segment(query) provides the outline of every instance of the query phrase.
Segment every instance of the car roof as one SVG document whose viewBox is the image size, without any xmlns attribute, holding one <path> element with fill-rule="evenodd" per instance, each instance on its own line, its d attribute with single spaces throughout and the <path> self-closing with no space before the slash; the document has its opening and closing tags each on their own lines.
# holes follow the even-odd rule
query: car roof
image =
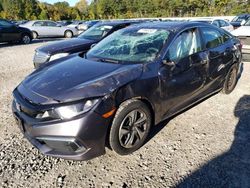
<svg viewBox="0 0 250 188">
<path fill-rule="evenodd" d="M 199 22 L 187 22 L 189 21 L 181 22 L 175 22 L 177 21 L 171 22 L 165 22 L 157 21 L 155 22 L 149 22 L 138 24 L 131 26 L 130 27 L 148 28 L 163 29 L 174 31 L 174 32 L 177 31 L 190 27 L 196 27 L 201 26 L 212 27 L 217 28 L 217 27 L 207 23 Z"/>
<path fill-rule="evenodd" d="M 103 21 L 99 23 L 95 24 L 99 26 L 102 25 L 107 25 L 114 26 L 123 24 L 138 23 L 142 23 L 142 21 L 127 20 L 123 21 L 125 20 L 119 20 L 115 21 Z"/>
</svg>

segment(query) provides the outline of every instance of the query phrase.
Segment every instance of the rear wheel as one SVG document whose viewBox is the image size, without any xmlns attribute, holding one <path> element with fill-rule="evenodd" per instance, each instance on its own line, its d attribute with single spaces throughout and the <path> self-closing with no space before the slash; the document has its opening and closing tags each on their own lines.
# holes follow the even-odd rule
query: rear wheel
<svg viewBox="0 0 250 188">
<path fill-rule="evenodd" d="M 138 100 L 128 100 L 122 104 L 117 111 L 112 124 L 109 137 L 110 146 L 115 152 L 121 155 L 126 155 L 131 153 L 135 151 L 141 147 L 144 143 L 149 133 L 151 125 L 151 114 L 149 109 L 146 104 Z"/>
<path fill-rule="evenodd" d="M 73 32 L 68 30 L 69 31 L 65 31 L 65 36 L 64 34 L 65 38 L 72 38 L 73 36 Z"/>
<path fill-rule="evenodd" d="M 28 34 L 24 34 L 22 37 L 21 42 L 24 44 L 29 44 L 31 42 L 31 38 Z"/>
<path fill-rule="evenodd" d="M 238 67 L 235 63 L 230 69 L 226 77 L 222 91 L 222 92 L 226 94 L 230 94 L 234 89 L 237 83 L 238 77 Z"/>
</svg>

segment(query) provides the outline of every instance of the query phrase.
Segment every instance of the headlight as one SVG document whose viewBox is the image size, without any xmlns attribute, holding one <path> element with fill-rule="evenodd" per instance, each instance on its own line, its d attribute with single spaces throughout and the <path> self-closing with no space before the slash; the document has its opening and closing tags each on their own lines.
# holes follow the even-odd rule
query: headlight
<svg viewBox="0 0 250 188">
<path fill-rule="evenodd" d="M 69 55 L 69 53 L 60 53 L 58 54 L 52 55 L 49 60 L 50 61 L 52 61 L 60 58 L 65 57 Z"/>
<path fill-rule="evenodd" d="M 73 105 L 59 107 L 51 110 L 46 111 L 37 115 L 36 117 L 39 119 L 51 118 L 52 119 L 69 119 L 79 115 L 87 112 L 100 100 L 96 99 L 93 99 L 95 100 L 87 100 L 83 102 L 77 104 L 73 104 Z"/>
</svg>

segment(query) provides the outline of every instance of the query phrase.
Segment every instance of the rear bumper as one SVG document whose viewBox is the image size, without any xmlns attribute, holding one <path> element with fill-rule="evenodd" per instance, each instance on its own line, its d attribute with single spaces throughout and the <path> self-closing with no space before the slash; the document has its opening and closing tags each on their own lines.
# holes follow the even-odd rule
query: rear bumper
<svg viewBox="0 0 250 188">
<path fill-rule="evenodd" d="M 71 120 L 67 121 L 45 122 L 36 122 L 34 119 L 19 111 L 16 106 L 15 101 L 13 101 L 12 110 L 15 118 L 18 124 L 20 129 L 26 138 L 37 148 L 44 154 L 50 156 L 73 160 L 88 160 L 101 155 L 105 153 L 105 148 L 106 134 L 110 123 L 110 119 L 105 119 L 100 115 L 93 111 L 91 111 L 76 119 Z"/>
</svg>

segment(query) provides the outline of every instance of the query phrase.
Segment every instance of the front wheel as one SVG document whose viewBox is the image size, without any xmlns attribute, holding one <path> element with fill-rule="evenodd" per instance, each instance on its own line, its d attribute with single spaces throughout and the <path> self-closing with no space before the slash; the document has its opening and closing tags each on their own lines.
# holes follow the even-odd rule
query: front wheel
<svg viewBox="0 0 250 188">
<path fill-rule="evenodd" d="M 144 143 L 149 133 L 152 121 L 150 111 L 146 104 L 138 100 L 132 100 L 134 99 L 123 102 L 117 111 L 112 124 L 109 137 L 109 142 L 112 149 L 117 153 L 121 155 L 125 155 L 130 154 L 140 148 Z"/>
<path fill-rule="evenodd" d="M 234 89 L 237 83 L 238 79 L 238 67 L 235 63 L 230 69 L 226 77 L 222 91 L 225 94 L 230 94 Z"/>
</svg>

